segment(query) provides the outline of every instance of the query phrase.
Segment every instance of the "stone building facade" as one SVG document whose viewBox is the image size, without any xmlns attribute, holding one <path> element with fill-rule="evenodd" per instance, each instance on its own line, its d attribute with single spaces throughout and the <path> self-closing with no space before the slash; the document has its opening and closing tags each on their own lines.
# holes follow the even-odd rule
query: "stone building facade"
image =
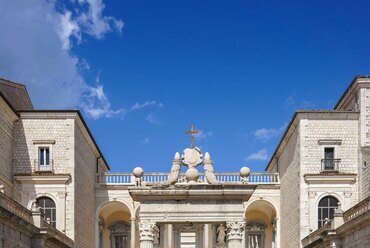
<svg viewBox="0 0 370 248">
<path fill-rule="evenodd" d="M 133 173 L 110 173 L 106 161 L 79 111 L 73 110 L 34 110 L 25 86 L 0 78 L 0 247 L 78 247 L 203 248 L 241 247 L 245 248 L 334 247 L 370 247 L 370 77 L 356 77 L 332 110 L 300 110 L 296 111 L 264 172 L 251 172 L 244 166 L 239 173 L 217 173 L 217 165 L 213 165 L 210 155 L 193 146 L 174 156 L 171 168 L 160 168 L 168 172 L 146 173 L 137 167 Z M 180 167 L 188 167 L 185 174 L 180 173 Z"/>
</svg>

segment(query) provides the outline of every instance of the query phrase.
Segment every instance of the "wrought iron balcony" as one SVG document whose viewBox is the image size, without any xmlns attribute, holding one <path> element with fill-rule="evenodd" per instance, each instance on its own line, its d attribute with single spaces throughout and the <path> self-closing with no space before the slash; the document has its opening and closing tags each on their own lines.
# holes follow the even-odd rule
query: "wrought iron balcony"
<svg viewBox="0 0 370 248">
<path fill-rule="evenodd" d="M 54 160 L 50 159 L 48 164 L 44 164 L 39 160 L 34 160 L 34 168 L 35 172 L 53 172 L 53 161 Z"/>
<path fill-rule="evenodd" d="M 341 159 L 322 159 L 321 162 L 321 171 L 324 172 L 339 171 L 339 166 Z"/>
</svg>

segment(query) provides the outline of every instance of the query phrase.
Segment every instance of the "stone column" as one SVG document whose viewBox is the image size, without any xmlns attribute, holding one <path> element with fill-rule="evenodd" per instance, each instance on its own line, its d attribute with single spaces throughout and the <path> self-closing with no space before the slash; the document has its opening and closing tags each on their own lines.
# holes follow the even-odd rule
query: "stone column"
<svg viewBox="0 0 370 248">
<path fill-rule="evenodd" d="M 140 221 L 139 229 L 140 233 L 140 248 L 154 248 L 155 230 L 156 225 L 153 223 L 149 221 Z"/>
<path fill-rule="evenodd" d="M 204 227 L 204 247 L 209 247 L 209 224 L 205 224 Z"/>
<path fill-rule="evenodd" d="M 135 218 L 131 218 L 131 227 L 130 242 L 130 246 L 131 248 L 135 248 L 136 242 L 136 220 Z"/>
<path fill-rule="evenodd" d="M 174 248 L 173 243 L 173 226 L 172 224 L 168 224 L 167 226 L 168 230 L 168 237 L 167 235 L 168 241 L 168 248 Z"/>
<path fill-rule="evenodd" d="M 226 223 L 227 231 L 227 247 L 230 248 L 240 248 L 242 247 L 243 231 L 244 233 L 245 223 L 244 221 L 241 222 L 228 222 Z"/>
</svg>

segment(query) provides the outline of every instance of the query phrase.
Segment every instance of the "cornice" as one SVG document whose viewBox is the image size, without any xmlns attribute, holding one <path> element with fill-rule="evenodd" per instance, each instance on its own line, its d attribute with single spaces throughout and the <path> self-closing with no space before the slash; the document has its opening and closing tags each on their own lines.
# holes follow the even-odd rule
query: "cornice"
<svg viewBox="0 0 370 248">
<path fill-rule="evenodd" d="M 304 177 L 305 181 L 310 184 L 352 184 L 356 182 L 357 178 L 357 174 L 347 173 L 321 173 L 317 174 L 305 174 Z"/>
<path fill-rule="evenodd" d="M 63 174 L 55 175 L 50 174 L 46 175 L 22 175 L 14 176 L 15 180 L 23 184 L 31 183 L 34 184 L 65 184 L 70 181 L 71 177 L 71 175 L 69 174 Z"/>
</svg>

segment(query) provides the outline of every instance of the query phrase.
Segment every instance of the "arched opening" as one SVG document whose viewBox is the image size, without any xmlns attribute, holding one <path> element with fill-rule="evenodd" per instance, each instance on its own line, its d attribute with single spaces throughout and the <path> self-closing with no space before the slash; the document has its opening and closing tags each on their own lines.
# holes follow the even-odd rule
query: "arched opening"
<svg viewBox="0 0 370 248">
<path fill-rule="evenodd" d="M 336 198 L 332 196 L 325 196 L 327 197 L 323 197 L 319 202 L 318 207 L 318 228 L 322 227 L 326 222 L 327 220 L 331 220 L 334 216 L 334 211 L 338 206 L 339 200 Z"/>
<path fill-rule="evenodd" d="M 131 238 L 136 238 L 131 236 L 131 222 L 130 224 L 131 216 L 130 211 L 128 207 L 122 202 L 115 201 L 107 203 L 100 209 L 98 222 L 99 228 L 99 247 L 110 248 L 129 248 Z"/>
<path fill-rule="evenodd" d="M 276 248 L 276 211 L 274 206 L 270 203 L 264 200 L 258 200 L 251 203 L 248 207 L 246 211 L 246 217 L 245 246 L 247 248 Z"/>
<path fill-rule="evenodd" d="M 54 201 L 51 198 L 43 196 L 44 197 L 41 197 L 37 198 L 36 203 L 37 207 L 39 207 L 45 221 L 51 225 L 51 226 L 56 227 L 56 205 Z"/>
</svg>

